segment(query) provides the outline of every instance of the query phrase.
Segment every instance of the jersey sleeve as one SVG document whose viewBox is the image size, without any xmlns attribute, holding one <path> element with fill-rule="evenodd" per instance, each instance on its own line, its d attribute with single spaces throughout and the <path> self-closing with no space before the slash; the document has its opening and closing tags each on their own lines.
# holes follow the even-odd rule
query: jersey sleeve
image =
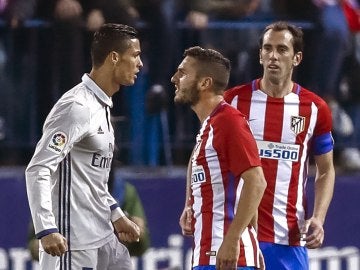
<svg viewBox="0 0 360 270">
<path fill-rule="evenodd" d="M 323 101 L 318 104 L 318 114 L 315 128 L 314 133 L 314 137 L 312 141 L 312 148 L 315 155 L 319 155 L 324 154 L 332 150 L 333 150 L 334 142 L 331 132 L 332 128 L 332 118 L 330 109 L 326 103 Z"/>
<path fill-rule="evenodd" d="M 37 239 L 50 233 L 58 231 L 55 221 L 54 215 L 52 211 L 52 188 L 55 184 L 52 176 L 55 172 L 59 164 L 71 150 L 75 142 L 79 141 L 84 135 L 89 128 L 90 120 L 90 113 L 88 108 L 82 104 L 75 102 L 71 102 L 61 103 L 59 100 L 46 119 L 43 130 L 43 134 L 37 145 L 33 156 L 25 171 L 27 193 Z"/>
<path fill-rule="evenodd" d="M 113 222 L 122 217 L 125 216 L 124 212 L 123 212 L 115 198 L 111 195 L 109 191 L 107 189 L 107 198 L 108 204 L 110 208 L 111 212 L 111 221 Z"/>
<path fill-rule="evenodd" d="M 219 141 L 220 145 L 219 150 L 223 152 L 230 170 L 235 176 L 240 176 L 243 172 L 252 167 L 261 166 L 261 162 L 259 157 L 258 150 L 256 143 L 249 126 L 243 115 L 237 112 L 235 113 L 229 113 L 218 119 L 218 128 L 219 138 L 223 138 Z"/>
</svg>

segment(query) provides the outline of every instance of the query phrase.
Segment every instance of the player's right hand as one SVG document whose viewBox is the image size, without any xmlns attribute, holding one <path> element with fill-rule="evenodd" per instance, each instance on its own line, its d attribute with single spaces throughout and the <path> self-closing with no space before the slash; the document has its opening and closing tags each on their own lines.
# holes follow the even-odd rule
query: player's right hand
<svg viewBox="0 0 360 270">
<path fill-rule="evenodd" d="M 66 239 L 59 233 L 52 233 L 50 234 L 45 236 L 41 238 L 41 244 L 45 252 L 53 256 L 60 256 L 66 252 L 68 248 Z"/>
<path fill-rule="evenodd" d="M 182 230 L 182 234 L 185 236 L 193 236 L 193 231 L 191 225 L 192 216 L 192 212 L 191 207 L 187 206 L 186 206 L 183 211 L 181 215 L 179 220 L 179 224 Z"/>
<path fill-rule="evenodd" d="M 124 216 L 113 222 L 113 224 L 119 240 L 122 242 L 138 242 L 140 237 L 141 231 L 139 226 L 125 216 Z"/>
</svg>

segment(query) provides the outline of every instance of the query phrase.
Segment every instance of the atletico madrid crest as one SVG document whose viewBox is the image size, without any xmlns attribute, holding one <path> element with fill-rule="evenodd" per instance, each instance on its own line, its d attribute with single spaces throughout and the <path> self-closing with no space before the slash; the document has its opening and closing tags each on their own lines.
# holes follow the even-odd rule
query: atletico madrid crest
<svg viewBox="0 0 360 270">
<path fill-rule="evenodd" d="M 304 131 L 305 125 L 305 117 L 299 116 L 291 116 L 291 127 L 290 127 L 293 132 L 297 135 Z"/>
</svg>

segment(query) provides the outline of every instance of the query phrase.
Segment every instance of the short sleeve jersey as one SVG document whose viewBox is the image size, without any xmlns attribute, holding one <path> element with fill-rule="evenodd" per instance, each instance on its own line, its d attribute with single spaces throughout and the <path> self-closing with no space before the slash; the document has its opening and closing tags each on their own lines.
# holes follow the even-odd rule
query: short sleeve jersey
<svg viewBox="0 0 360 270">
<path fill-rule="evenodd" d="M 258 235 L 259 241 L 288 245 L 304 245 L 300 240 L 300 229 L 304 224 L 306 216 L 306 206 L 305 191 L 307 179 L 309 157 L 310 153 L 320 155 L 333 150 L 333 140 L 331 134 L 332 124 L 331 113 L 325 101 L 310 91 L 297 84 L 293 86 L 292 92 L 282 98 L 273 98 L 260 91 L 259 80 L 255 80 L 249 84 L 235 87 L 226 91 L 224 96 L 226 101 L 245 115 L 249 123 L 257 143 L 267 186 L 259 208 L 258 229 Z"/>
<path fill-rule="evenodd" d="M 260 166 L 260 161 L 256 144 L 249 127 L 243 115 L 223 101 L 203 123 L 196 140 L 196 145 L 192 156 L 191 165 L 191 201 L 193 212 L 194 243 L 193 262 L 193 267 L 201 265 L 216 265 L 216 253 L 219 248 L 236 212 L 242 188 L 243 181 L 240 175 L 248 169 L 255 166 Z M 239 245 L 240 251 L 238 266 L 258 266 L 258 246 L 254 229 L 249 225 L 242 235 Z"/>
</svg>

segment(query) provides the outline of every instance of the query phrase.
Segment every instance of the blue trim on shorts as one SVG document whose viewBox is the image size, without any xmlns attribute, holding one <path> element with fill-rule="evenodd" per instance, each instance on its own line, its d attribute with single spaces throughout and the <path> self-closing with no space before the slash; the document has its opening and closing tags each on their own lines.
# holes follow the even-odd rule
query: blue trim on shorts
<svg viewBox="0 0 360 270">
<path fill-rule="evenodd" d="M 259 242 L 259 246 L 261 250 L 264 257 L 266 269 L 287 270 L 309 270 L 309 263 L 307 251 L 307 248 L 300 246 L 293 246 L 283 245 L 266 242 Z"/>
<path fill-rule="evenodd" d="M 214 265 L 209 265 L 207 266 L 199 266 L 193 267 L 193 270 L 216 270 L 216 266 Z M 254 270 L 258 268 L 252 267 L 238 267 L 237 270 Z"/>
</svg>

